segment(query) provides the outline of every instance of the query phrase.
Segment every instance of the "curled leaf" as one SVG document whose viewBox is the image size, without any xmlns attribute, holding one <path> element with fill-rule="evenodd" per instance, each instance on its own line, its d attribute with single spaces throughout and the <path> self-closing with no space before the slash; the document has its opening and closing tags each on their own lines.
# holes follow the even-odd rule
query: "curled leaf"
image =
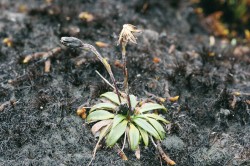
<svg viewBox="0 0 250 166">
<path fill-rule="evenodd" d="M 109 123 L 108 125 L 101 129 L 99 137 L 99 141 L 100 140 L 106 136 L 109 132 L 111 129 L 112 123 Z"/>
<path fill-rule="evenodd" d="M 79 107 L 77 110 L 77 115 L 80 116 L 83 114 L 86 114 L 86 109 L 83 107 Z"/>
<path fill-rule="evenodd" d="M 92 126 L 91 131 L 93 135 L 96 135 L 97 132 L 101 130 L 100 129 L 106 126 L 112 122 L 112 120 L 103 120 L 101 121 L 100 121 L 96 123 Z"/>
<path fill-rule="evenodd" d="M 135 155 L 137 159 L 140 159 L 140 147 L 138 146 L 135 152 Z"/>
</svg>

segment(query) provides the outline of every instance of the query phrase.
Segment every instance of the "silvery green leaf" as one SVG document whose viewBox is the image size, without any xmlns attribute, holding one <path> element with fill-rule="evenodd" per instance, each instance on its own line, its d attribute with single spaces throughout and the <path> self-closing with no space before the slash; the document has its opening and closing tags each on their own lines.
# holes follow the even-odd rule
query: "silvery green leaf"
<svg viewBox="0 0 250 166">
<path fill-rule="evenodd" d="M 140 139 L 139 130 L 131 123 L 130 122 L 129 129 L 129 138 L 130 146 L 131 150 L 136 150 L 139 144 L 139 137 Z"/>
<path fill-rule="evenodd" d="M 107 92 L 103 94 L 102 93 L 101 97 L 104 97 L 108 99 L 114 103 L 118 105 L 120 105 L 119 99 L 116 93 L 112 92 Z"/>
<path fill-rule="evenodd" d="M 90 113 L 91 112 L 98 109 L 101 110 L 99 109 L 104 110 L 110 110 L 114 111 L 117 106 L 111 103 L 99 103 L 97 104 L 91 107 L 93 108 L 90 109 Z"/>
<path fill-rule="evenodd" d="M 144 130 L 142 128 L 138 127 L 139 130 L 142 138 L 145 145 L 146 146 L 148 146 L 149 140 L 148 133 Z"/>
<path fill-rule="evenodd" d="M 146 103 L 142 105 L 139 109 L 140 113 L 142 113 L 155 110 L 163 110 L 167 111 L 167 109 L 162 105 L 155 103 Z"/>
<path fill-rule="evenodd" d="M 163 121 L 161 122 L 167 123 L 171 123 L 169 121 L 165 120 L 162 116 L 152 113 L 150 114 L 143 114 L 144 116 L 152 118 L 156 120 Z"/>
<path fill-rule="evenodd" d="M 124 133 L 126 129 L 128 121 L 127 120 L 123 120 L 122 122 L 117 125 L 115 126 L 117 127 L 112 128 L 110 132 L 107 137 L 106 141 L 106 145 L 109 147 L 112 147 Z"/>
<path fill-rule="evenodd" d="M 90 113 L 87 117 L 87 122 L 93 122 L 95 121 L 109 119 L 114 118 L 115 115 L 107 111 L 103 110 L 97 110 L 95 111 Z"/>
<path fill-rule="evenodd" d="M 161 124 L 157 121 L 155 119 L 149 118 L 148 119 L 149 123 L 154 127 L 159 134 L 162 140 L 163 139 L 165 138 L 165 131 Z"/>
<path fill-rule="evenodd" d="M 145 120 L 141 118 L 135 118 L 134 117 L 133 122 L 137 123 L 135 124 L 137 125 L 149 133 L 157 139 L 159 140 L 161 139 L 158 133 L 155 129 L 150 123 Z"/>
<path fill-rule="evenodd" d="M 116 115 L 115 116 L 113 120 L 113 123 L 112 128 L 116 127 L 116 125 L 120 123 L 120 122 L 126 118 L 124 115 L 118 114 Z"/>
<path fill-rule="evenodd" d="M 133 95 L 128 95 L 130 96 L 131 106 L 133 108 L 135 108 L 139 101 L 137 101 L 137 97 Z"/>
</svg>

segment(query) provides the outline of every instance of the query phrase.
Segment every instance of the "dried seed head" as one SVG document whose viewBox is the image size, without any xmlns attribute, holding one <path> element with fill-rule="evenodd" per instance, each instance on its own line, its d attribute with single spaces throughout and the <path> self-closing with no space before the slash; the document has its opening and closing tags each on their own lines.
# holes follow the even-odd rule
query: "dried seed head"
<svg viewBox="0 0 250 166">
<path fill-rule="evenodd" d="M 134 33 L 138 33 L 142 31 L 140 29 L 139 31 L 136 27 L 136 26 L 129 24 L 124 24 L 123 27 L 122 31 L 120 33 L 117 45 L 122 44 L 124 44 L 126 46 L 129 41 L 133 43 L 137 44 L 136 39 L 137 39 L 134 35 Z"/>
<path fill-rule="evenodd" d="M 60 41 L 61 41 L 62 44 L 68 47 L 75 48 L 82 47 L 83 45 L 83 43 L 78 38 L 72 37 L 62 37 Z"/>
</svg>

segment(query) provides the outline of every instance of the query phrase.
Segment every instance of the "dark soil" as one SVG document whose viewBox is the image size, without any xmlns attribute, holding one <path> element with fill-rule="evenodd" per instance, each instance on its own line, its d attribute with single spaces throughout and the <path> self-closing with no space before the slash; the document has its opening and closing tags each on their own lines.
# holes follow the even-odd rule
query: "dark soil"
<svg viewBox="0 0 250 166">
<path fill-rule="evenodd" d="M 91 53 L 77 50 L 65 50 L 53 57 L 51 72 L 44 73 L 44 60 L 38 59 L 26 64 L 20 63 L 25 55 L 40 51 L 47 51 L 60 45 L 60 36 L 75 36 L 93 45 L 95 41 L 100 41 L 110 44 L 110 48 L 98 48 L 103 56 L 107 57 L 112 65 L 117 81 L 123 81 L 122 69 L 114 65 L 116 59 L 121 60 L 120 48 L 116 46 L 116 41 L 123 24 L 130 23 L 137 26 L 145 31 L 138 38 L 138 45 L 130 44 L 127 49 L 129 77 L 131 92 L 141 98 L 147 98 L 149 93 L 162 97 L 180 96 L 179 100 L 174 103 L 167 100 L 164 104 L 168 109 L 167 119 L 171 121 L 168 132 L 168 136 L 162 143 L 164 149 L 179 166 L 236 165 L 246 166 L 250 164 L 250 111 L 249 107 L 250 99 L 250 57 L 248 53 L 235 54 L 235 47 L 229 43 L 222 47 L 220 39 L 216 39 L 215 46 L 209 46 L 209 35 L 204 29 L 189 3 L 185 1 L 153 1 L 133 0 L 129 1 L 115 0 L 105 1 L 85 0 L 54 0 L 51 6 L 44 1 L 24 0 L 15 1 L 0 0 L 0 41 L 9 36 L 13 41 L 13 46 L 9 47 L 1 43 L 0 48 L 0 102 L 1 106 L 0 115 L 0 165 L 87 165 L 92 156 L 92 151 L 97 141 L 92 135 L 88 126 L 84 125 L 84 120 L 76 115 L 76 108 L 90 99 L 92 104 L 101 93 L 110 89 L 94 71 L 97 70 L 108 79 L 108 75 L 101 64 L 97 61 Z M 115 150 L 104 148 L 98 150 L 93 165 L 161 165 L 158 154 L 151 144 L 147 149 L 141 148 L 141 160 L 136 160 L 133 152 L 126 150 L 129 161 L 122 161 Z M 95 18 L 92 22 L 81 21 L 78 16 L 81 11 L 87 11 L 93 14 Z M 78 56 L 84 56 L 87 60 L 82 66 L 76 66 L 75 61 Z M 152 61 L 155 57 L 159 58 L 161 62 Z M 20 11 L 24 4 L 27 8 Z M 79 27 L 80 33 L 76 32 Z M 175 49 L 171 51 L 174 45 Z"/>
</svg>

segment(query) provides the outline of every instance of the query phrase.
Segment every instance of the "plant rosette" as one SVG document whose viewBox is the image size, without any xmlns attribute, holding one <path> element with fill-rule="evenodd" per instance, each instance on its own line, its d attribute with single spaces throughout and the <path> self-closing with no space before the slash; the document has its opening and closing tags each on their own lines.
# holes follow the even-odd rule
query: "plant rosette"
<svg viewBox="0 0 250 166">
<path fill-rule="evenodd" d="M 152 112 L 155 110 L 159 110 L 168 111 L 164 106 L 157 103 L 149 102 L 145 102 L 143 103 L 138 101 L 136 96 L 132 95 L 129 95 L 131 102 L 132 112 L 131 116 L 126 101 L 127 101 L 125 97 L 121 96 L 121 104 L 119 101 L 117 94 L 113 92 L 107 92 L 99 96 L 105 99 L 104 102 L 99 103 L 93 106 L 92 106 L 86 119 L 88 123 L 96 123 L 91 127 L 92 134 L 99 138 L 99 142 L 105 137 L 107 147 L 113 147 L 117 142 L 123 135 L 127 135 L 127 142 L 129 143 L 130 149 L 134 151 L 139 148 L 139 144 L 143 141 L 144 145 L 148 147 L 149 141 L 149 137 L 152 136 L 157 140 L 161 140 L 165 138 L 166 133 L 164 129 L 163 124 L 167 124 L 171 122 L 166 120 L 161 116 Z"/>
</svg>

